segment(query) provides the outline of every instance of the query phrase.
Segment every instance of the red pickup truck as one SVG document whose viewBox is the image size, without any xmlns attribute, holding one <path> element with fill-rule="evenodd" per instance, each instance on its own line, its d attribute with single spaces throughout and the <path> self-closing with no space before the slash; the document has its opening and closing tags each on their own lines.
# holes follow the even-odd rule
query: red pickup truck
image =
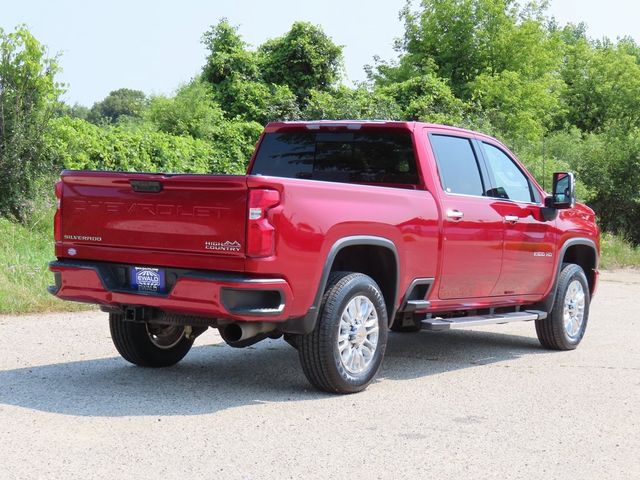
<svg viewBox="0 0 640 480">
<path fill-rule="evenodd" d="M 552 195 L 548 195 L 507 148 L 489 136 L 457 128 L 414 122 L 356 121 L 274 122 L 266 127 L 244 176 L 65 171 L 56 186 L 55 260 L 49 265 L 56 281 L 49 291 L 61 299 L 98 304 L 108 313 L 114 346 L 125 359 L 139 366 L 158 367 L 173 365 L 186 355 L 198 335 L 213 326 L 230 346 L 244 347 L 268 337 L 283 338 L 297 349 L 306 378 L 318 389 L 347 393 L 364 390 L 381 367 L 389 329 L 396 331 L 440 330 L 514 321 L 533 321 L 542 346 L 562 350 L 574 349 L 583 337 L 598 276 L 599 232 L 592 209 L 575 202 L 573 174 L 554 173 Z"/>
</svg>

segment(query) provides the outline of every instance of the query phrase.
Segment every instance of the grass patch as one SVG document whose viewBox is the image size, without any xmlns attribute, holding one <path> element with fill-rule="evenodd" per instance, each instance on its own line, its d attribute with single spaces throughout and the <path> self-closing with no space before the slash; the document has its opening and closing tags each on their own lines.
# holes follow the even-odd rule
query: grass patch
<svg viewBox="0 0 640 480">
<path fill-rule="evenodd" d="M 599 268 L 604 269 L 627 268 L 640 268 L 640 246 L 633 246 L 623 238 L 619 236 L 615 236 L 608 233 L 603 233 L 601 239 L 601 256 Z"/>
<path fill-rule="evenodd" d="M 45 288 L 53 283 L 53 275 L 47 270 L 48 262 L 54 259 L 53 236 L 53 212 L 47 209 L 37 214 L 29 225 L 20 225 L 0 217 L 0 314 L 16 314 L 55 311 L 67 311 L 86 310 L 89 306 L 71 302 L 64 302 L 49 294 Z"/>
</svg>

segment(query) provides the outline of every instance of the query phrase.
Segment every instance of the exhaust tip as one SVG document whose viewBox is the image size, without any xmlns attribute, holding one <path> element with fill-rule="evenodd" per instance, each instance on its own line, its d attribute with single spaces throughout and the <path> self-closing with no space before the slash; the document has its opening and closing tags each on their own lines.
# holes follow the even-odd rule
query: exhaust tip
<svg viewBox="0 0 640 480">
<path fill-rule="evenodd" d="M 225 341 L 229 343 L 230 342 L 237 342 L 241 340 L 243 335 L 243 331 L 241 327 L 235 323 L 226 325 L 223 329 L 222 336 Z"/>
</svg>

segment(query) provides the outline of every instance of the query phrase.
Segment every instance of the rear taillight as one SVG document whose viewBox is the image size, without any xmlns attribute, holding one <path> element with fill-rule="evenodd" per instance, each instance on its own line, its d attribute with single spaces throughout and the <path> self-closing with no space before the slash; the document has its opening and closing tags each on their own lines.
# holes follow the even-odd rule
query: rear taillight
<svg viewBox="0 0 640 480">
<path fill-rule="evenodd" d="M 246 255 L 253 257 L 267 257 L 274 254 L 275 246 L 275 227 L 269 222 L 268 215 L 268 210 L 276 206 L 280 203 L 280 194 L 277 190 L 263 189 L 249 189 L 248 216 L 247 239 L 247 248 Z"/>
<path fill-rule="evenodd" d="M 56 211 L 54 217 L 54 239 L 57 243 L 62 241 L 62 203 L 63 181 L 58 181 L 55 185 L 56 207 Z"/>
</svg>

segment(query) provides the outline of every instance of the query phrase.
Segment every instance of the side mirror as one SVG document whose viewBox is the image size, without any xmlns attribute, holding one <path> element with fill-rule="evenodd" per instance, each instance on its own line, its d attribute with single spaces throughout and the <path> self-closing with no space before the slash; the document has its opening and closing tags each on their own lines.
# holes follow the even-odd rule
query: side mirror
<svg viewBox="0 0 640 480">
<path fill-rule="evenodd" d="M 557 172 L 553 174 L 553 183 L 552 196 L 545 198 L 545 206 L 557 209 L 563 209 L 574 208 L 576 200 L 575 191 L 575 178 L 573 173 L 565 172 Z"/>
</svg>

